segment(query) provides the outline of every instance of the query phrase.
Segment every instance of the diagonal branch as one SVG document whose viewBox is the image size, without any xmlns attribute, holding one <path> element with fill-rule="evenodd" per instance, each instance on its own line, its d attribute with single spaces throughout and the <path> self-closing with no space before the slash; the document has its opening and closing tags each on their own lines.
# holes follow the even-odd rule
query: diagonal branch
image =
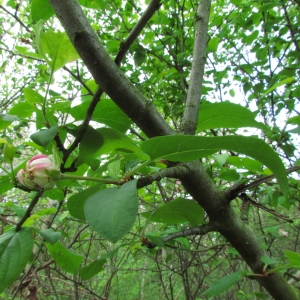
<svg viewBox="0 0 300 300">
<path fill-rule="evenodd" d="M 152 0 L 149 4 L 147 8 L 141 18 L 132 30 L 130 34 L 125 41 L 121 43 L 119 52 L 118 53 L 115 59 L 115 62 L 119 67 L 122 61 L 122 60 L 132 44 L 141 32 L 155 12 L 158 10 L 161 4 L 160 3 L 161 0 Z"/>
<path fill-rule="evenodd" d="M 186 106 L 183 118 L 183 132 L 186 134 L 195 134 L 196 126 L 197 126 L 198 114 L 200 104 L 200 100 L 202 93 L 202 88 L 206 56 L 207 37 L 209 16 L 210 12 L 211 0 L 202 0 L 199 4 L 196 16 L 196 28 L 195 37 L 193 58 L 192 67 L 190 78 L 190 83 L 186 102 Z"/>
<path fill-rule="evenodd" d="M 67 33 L 71 41 L 87 67 L 100 87 L 141 129 L 149 137 L 173 134 L 173 131 L 168 124 L 158 112 L 152 103 L 144 96 L 138 90 L 111 59 L 105 49 L 101 44 L 77 1 L 69 0 L 59 1 L 61 0 L 49 0 Z"/>
<path fill-rule="evenodd" d="M 38 202 L 38 201 L 42 195 L 44 191 L 43 190 L 39 190 L 36 195 L 32 200 L 24 215 L 17 225 L 16 226 L 16 231 L 19 231 L 24 223 L 30 216 L 32 211 Z"/>
<path fill-rule="evenodd" d="M 238 196 L 238 194 L 244 191 L 257 186 L 261 184 L 269 181 L 275 178 L 275 176 L 274 175 L 271 175 L 264 177 L 254 181 L 252 183 L 248 184 L 243 183 L 238 185 L 234 187 L 230 190 L 228 190 L 229 200 L 233 200 L 234 198 Z M 300 165 L 299 165 L 286 169 L 286 174 L 291 173 L 300 170 Z"/>
<path fill-rule="evenodd" d="M 143 15 L 139 21 L 133 29 L 128 37 L 125 41 L 121 43 L 119 51 L 115 59 L 115 63 L 120 67 L 122 60 L 125 56 L 130 47 L 135 40 L 141 32 L 149 20 L 160 6 L 160 0 L 152 0 L 145 11 Z M 103 90 L 99 87 L 94 95 L 92 100 L 87 111 L 87 113 L 80 130 L 75 140 L 72 144 L 64 153 L 63 158 L 63 162 L 66 162 L 69 156 L 72 152 L 77 147 L 87 130 L 89 124 L 92 118 L 92 115 L 96 107 L 100 100 L 101 95 L 103 94 Z M 63 171 L 70 171 L 75 170 L 75 163 L 70 168 L 61 170 Z M 82 84 L 89 90 L 83 83 Z"/>
</svg>

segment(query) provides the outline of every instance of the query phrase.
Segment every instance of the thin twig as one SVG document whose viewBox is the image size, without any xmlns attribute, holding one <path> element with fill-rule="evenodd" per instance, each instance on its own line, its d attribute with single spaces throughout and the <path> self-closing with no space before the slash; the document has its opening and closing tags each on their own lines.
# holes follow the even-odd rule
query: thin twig
<svg viewBox="0 0 300 300">
<path fill-rule="evenodd" d="M 234 199 L 234 198 L 238 196 L 238 194 L 244 191 L 257 186 L 261 184 L 269 181 L 275 178 L 275 176 L 273 175 L 269 175 L 269 176 L 262 178 L 259 179 L 251 183 L 246 185 L 247 184 L 243 183 L 235 187 L 228 191 L 229 198 L 228 199 L 229 201 Z M 285 170 L 287 174 L 295 171 L 300 170 L 300 165 L 296 166 L 294 166 Z"/>
<path fill-rule="evenodd" d="M 118 53 L 115 59 L 115 63 L 119 66 L 120 66 L 123 59 L 130 47 L 139 35 L 150 19 L 159 8 L 161 4 L 160 5 L 160 0 L 152 0 L 149 4 L 147 8 L 142 16 L 132 30 L 130 34 L 125 41 L 121 43 L 119 52 Z"/>
<path fill-rule="evenodd" d="M 27 210 L 24 215 L 20 221 L 17 225 L 16 227 L 16 231 L 19 231 L 24 223 L 27 219 L 28 218 L 29 218 L 31 213 L 44 191 L 43 190 L 39 190 L 36 195 L 31 202 Z"/>
</svg>

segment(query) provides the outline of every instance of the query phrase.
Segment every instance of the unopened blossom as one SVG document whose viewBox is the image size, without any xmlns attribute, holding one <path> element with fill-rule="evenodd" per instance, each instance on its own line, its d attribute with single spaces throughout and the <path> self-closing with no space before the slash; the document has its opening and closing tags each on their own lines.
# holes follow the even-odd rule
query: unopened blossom
<svg viewBox="0 0 300 300">
<path fill-rule="evenodd" d="M 17 176 L 19 181 L 25 186 L 30 189 L 36 190 L 45 189 L 52 189 L 55 185 L 56 181 L 60 178 L 61 174 L 60 173 L 59 166 L 55 165 L 51 156 L 42 154 L 38 155 L 32 157 L 26 164 L 26 169 L 19 170 Z"/>
<path fill-rule="evenodd" d="M 289 235 L 289 233 L 288 232 L 281 229 L 279 229 L 279 234 L 284 237 L 288 237 Z"/>
</svg>

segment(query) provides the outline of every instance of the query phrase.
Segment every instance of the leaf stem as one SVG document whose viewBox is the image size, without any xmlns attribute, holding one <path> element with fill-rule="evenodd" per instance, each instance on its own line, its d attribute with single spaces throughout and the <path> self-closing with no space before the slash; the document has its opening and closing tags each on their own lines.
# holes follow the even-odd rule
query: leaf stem
<svg viewBox="0 0 300 300">
<path fill-rule="evenodd" d="M 116 180 L 100 178 L 95 177 L 83 176 L 79 176 L 67 174 L 61 174 L 61 178 L 60 176 L 59 180 L 67 179 L 78 180 L 82 180 L 93 181 L 102 182 L 108 184 L 115 184 L 119 185 L 125 182 L 122 180 Z"/>
</svg>

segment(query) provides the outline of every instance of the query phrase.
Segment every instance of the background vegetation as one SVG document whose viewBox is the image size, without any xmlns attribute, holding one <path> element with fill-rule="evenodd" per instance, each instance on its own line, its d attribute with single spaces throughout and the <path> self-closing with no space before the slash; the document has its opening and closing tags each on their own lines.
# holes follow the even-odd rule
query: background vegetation
<svg viewBox="0 0 300 300">
<path fill-rule="evenodd" d="M 1 90 L 0 147 L 1 151 L 0 206 L 0 299 L 7 299 L 231 299 L 299 299 L 300 260 L 299 249 L 299 196 L 300 72 L 300 2 L 296 0 L 201 0 L 141 1 L 101 0 L 30 0 L 1 0 L 0 5 L 1 31 L 0 52 Z M 51 154 L 60 155 L 62 174 L 78 178 L 59 180 L 54 189 L 31 191 L 17 181 L 16 174 L 34 154 Z"/>
</svg>

